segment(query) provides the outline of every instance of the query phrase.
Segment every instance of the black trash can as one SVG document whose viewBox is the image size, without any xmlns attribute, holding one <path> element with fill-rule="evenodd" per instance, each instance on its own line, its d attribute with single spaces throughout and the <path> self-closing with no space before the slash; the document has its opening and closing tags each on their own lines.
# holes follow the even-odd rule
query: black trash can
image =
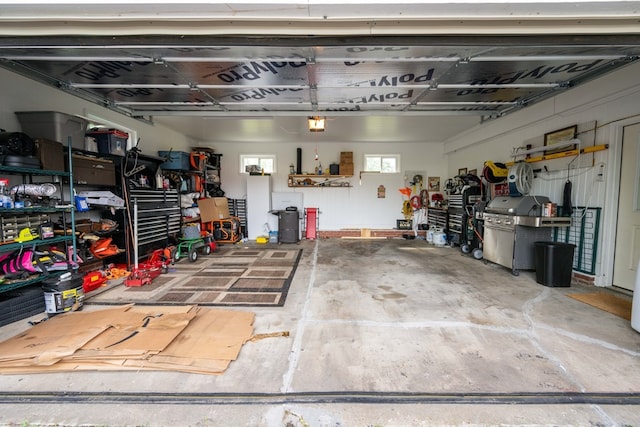
<svg viewBox="0 0 640 427">
<path fill-rule="evenodd" d="M 551 287 L 569 287 L 571 283 L 574 252 L 576 246 L 568 243 L 554 242 L 535 242 L 535 251 L 536 281 L 540 284 Z"/>
<path fill-rule="evenodd" d="M 283 211 L 278 211 L 278 216 L 279 220 L 278 225 L 278 243 L 297 243 L 299 240 L 299 217 L 297 209 L 294 207 L 290 207 Z"/>
</svg>

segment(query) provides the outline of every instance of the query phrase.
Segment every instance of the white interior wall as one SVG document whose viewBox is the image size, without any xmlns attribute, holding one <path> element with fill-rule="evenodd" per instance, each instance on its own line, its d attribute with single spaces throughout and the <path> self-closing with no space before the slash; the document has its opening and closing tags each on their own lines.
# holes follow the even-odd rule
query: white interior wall
<svg viewBox="0 0 640 427">
<path fill-rule="evenodd" d="M 609 150 L 580 156 L 533 163 L 534 169 L 543 169 L 534 180 L 532 193 L 550 197 L 555 202 L 561 203 L 564 185 L 567 180 L 567 169 L 572 182 L 573 206 L 603 207 L 598 245 L 599 249 L 596 265 L 596 284 L 610 286 L 613 266 L 612 259 L 615 249 L 615 229 L 618 187 L 620 140 L 615 137 L 619 132 L 621 124 L 640 120 L 640 83 L 637 78 L 640 68 L 640 64 L 633 64 L 618 71 L 571 90 L 521 111 L 492 122 L 488 122 L 444 144 L 450 171 L 462 167 L 476 167 L 481 170 L 485 161 L 507 162 L 511 160 L 512 149 L 530 143 L 535 147 L 542 147 L 545 133 L 577 124 L 580 139 L 584 146 L 608 144 Z M 604 173 L 604 179 L 599 179 L 598 173 Z M 543 170 L 546 165 L 549 172 Z"/>
<path fill-rule="evenodd" d="M 191 140 L 183 135 L 157 124 L 152 125 L 128 117 L 61 91 L 47 85 L 31 80 L 1 68 L 0 69 L 0 92 L 2 96 L 0 104 L 0 128 L 9 131 L 21 131 L 21 127 L 15 114 L 16 111 L 53 111 L 86 117 L 100 117 L 112 123 L 120 124 L 122 129 L 130 129 L 135 130 L 140 141 L 139 147 L 144 154 L 157 156 L 158 147 L 172 147 L 176 150 L 190 151 Z"/>
<path fill-rule="evenodd" d="M 308 142 L 297 145 L 289 143 L 234 143 L 212 142 L 218 152 L 223 153 L 221 174 L 222 186 L 228 198 L 246 198 L 246 174 L 240 173 L 239 158 L 240 154 L 275 154 L 277 158 L 277 173 L 272 176 L 273 192 L 284 192 L 293 191 L 302 192 L 305 207 L 316 207 L 320 209 L 320 229 L 329 230 L 337 230 L 347 228 L 395 228 L 397 219 L 403 219 L 401 211 L 404 199 L 398 190 L 405 186 L 404 176 L 406 171 L 422 171 L 427 176 L 447 177 L 446 164 L 442 151 L 442 144 L 432 143 L 389 143 L 354 143 L 324 142 L 316 144 Z M 340 151 L 352 151 L 354 159 L 354 176 L 348 180 L 353 187 L 347 188 L 315 188 L 288 187 L 289 164 L 296 164 L 296 148 L 302 148 L 302 171 L 311 173 L 316 165 L 315 158 L 316 147 L 323 168 L 328 168 L 331 162 L 339 163 Z M 360 180 L 364 154 L 401 154 L 401 174 L 363 174 Z M 382 199 L 377 197 L 378 185 L 385 185 L 386 197 Z"/>
</svg>

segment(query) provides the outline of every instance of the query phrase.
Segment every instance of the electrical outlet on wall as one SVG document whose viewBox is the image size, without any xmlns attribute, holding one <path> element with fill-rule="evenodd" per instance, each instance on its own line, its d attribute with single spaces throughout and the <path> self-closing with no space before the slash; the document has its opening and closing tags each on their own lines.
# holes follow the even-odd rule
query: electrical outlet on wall
<svg viewBox="0 0 640 427">
<path fill-rule="evenodd" d="M 605 178 L 605 164 L 603 163 L 599 163 L 596 167 L 596 174 L 595 178 L 597 182 L 604 182 Z"/>
</svg>

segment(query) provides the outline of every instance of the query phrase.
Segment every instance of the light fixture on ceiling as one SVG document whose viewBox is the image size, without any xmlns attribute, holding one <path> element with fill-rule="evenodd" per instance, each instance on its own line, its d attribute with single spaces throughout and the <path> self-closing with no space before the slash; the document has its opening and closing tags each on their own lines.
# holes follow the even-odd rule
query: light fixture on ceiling
<svg viewBox="0 0 640 427">
<path fill-rule="evenodd" d="M 325 129 L 325 122 L 326 118 L 324 117 L 314 116 L 308 118 L 308 123 L 309 131 L 312 132 L 323 132 Z"/>
</svg>

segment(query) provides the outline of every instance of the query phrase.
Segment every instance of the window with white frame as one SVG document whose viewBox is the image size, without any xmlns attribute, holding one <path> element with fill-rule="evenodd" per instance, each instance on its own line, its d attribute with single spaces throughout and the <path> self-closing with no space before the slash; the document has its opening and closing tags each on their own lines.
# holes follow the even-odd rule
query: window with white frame
<svg viewBox="0 0 640 427">
<path fill-rule="evenodd" d="M 365 154 L 364 159 L 364 170 L 367 172 L 394 173 L 400 173 L 400 155 L 396 154 Z"/>
<path fill-rule="evenodd" d="M 268 154 L 242 154 L 240 157 L 240 173 L 249 173 L 252 171 L 258 171 L 271 174 L 276 172 L 276 155 Z"/>
</svg>

